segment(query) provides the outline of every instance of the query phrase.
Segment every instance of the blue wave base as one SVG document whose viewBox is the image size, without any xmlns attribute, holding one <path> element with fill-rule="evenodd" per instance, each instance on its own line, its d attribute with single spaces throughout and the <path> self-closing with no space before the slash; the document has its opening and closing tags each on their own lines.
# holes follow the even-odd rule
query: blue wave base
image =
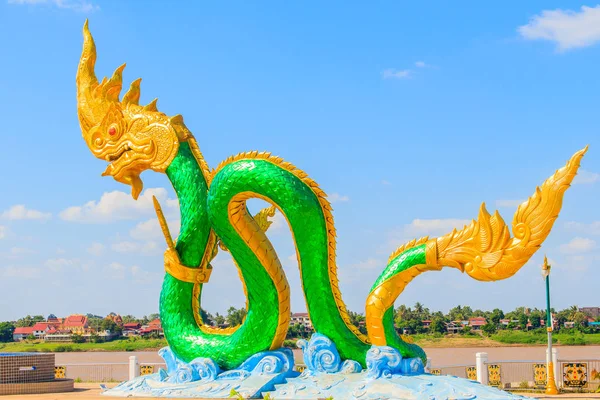
<svg viewBox="0 0 600 400">
<path fill-rule="evenodd" d="M 291 399 L 321 399 L 331 397 L 336 400 L 347 399 L 373 400 L 377 399 L 398 400 L 418 399 L 437 400 L 470 400 L 477 399 L 502 400 L 527 399 L 473 381 L 452 376 L 437 376 L 425 373 L 421 359 L 403 359 L 399 351 L 387 346 L 373 346 L 367 353 L 367 370 L 363 371 L 358 363 L 347 360 L 342 362 L 335 345 L 326 336 L 316 333 L 308 342 L 300 340 L 298 344 L 302 349 L 306 368 L 299 377 L 287 379 L 285 383 L 275 385 L 275 390 L 269 393 L 276 400 Z"/>
<path fill-rule="evenodd" d="M 283 383 L 286 378 L 291 378 L 299 375 L 293 368 L 293 354 L 290 349 L 284 348 L 278 350 L 259 353 L 252 356 L 236 369 L 223 372 L 213 360 L 208 358 L 198 358 L 188 363 L 178 359 L 167 346 L 159 351 L 167 366 L 167 370 L 160 369 L 158 373 L 138 377 L 120 384 L 114 388 L 104 391 L 103 395 L 116 397 L 211 398 L 228 398 L 233 389 L 245 398 L 262 398 L 262 393 L 273 390 L 276 384 Z"/>
<path fill-rule="evenodd" d="M 422 361 L 416 358 L 404 359 L 396 349 L 386 346 L 374 346 L 368 351 L 366 359 L 367 369 L 363 370 L 358 361 L 342 360 L 333 342 L 325 336 L 317 333 L 309 341 L 301 340 L 297 343 L 302 349 L 306 369 L 300 374 L 293 370 L 294 363 L 292 350 L 286 348 L 256 354 L 248 359 L 238 369 L 222 372 L 213 360 L 206 358 L 198 358 L 189 363 L 179 360 L 168 347 L 159 351 L 167 366 L 167 370 L 160 369 L 158 373 L 134 378 L 102 393 L 114 397 L 211 398 L 229 398 L 233 389 L 245 398 L 260 398 L 268 392 L 276 400 L 291 399 L 301 400 L 331 398 L 338 400 L 354 399 L 359 400 L 373 400 L 377 399 L 396 400 L 422 399 L 433 400 L 472 400 L 476 399 L 499 400 L 527 399 L 477 382 L 453 376 L 438 376 L 425 373 Z"/>
</svg>

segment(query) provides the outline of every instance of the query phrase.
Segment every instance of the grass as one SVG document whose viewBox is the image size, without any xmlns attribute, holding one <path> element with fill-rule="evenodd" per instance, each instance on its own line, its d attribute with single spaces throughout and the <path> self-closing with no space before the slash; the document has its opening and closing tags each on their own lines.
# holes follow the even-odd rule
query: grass
<svg viewBox="0 0 600 400">
<path fill-rule="evenodd" d="M 526 345 L 531 346 L 544 346 L 547 342 L 546 332 L 500 331 L 490 337 L 477 334 L 467 335 L 458 335 L 422 334 L 410 335 L 411 339 L 420 346 L 427 348 L 448 348 L 520 346 Z M 120 352 L 143 351 L 155 351 L 168 345 L 165 339 L 122 338 L 110 342 L 100 343 L 48 343 L 37 341 L 27 341 L 12 343 L 0 343 L 0 352 Z M 600 334 L 586 334 L 577 331 L 565 333 L 553 333 L 553 343 L 560 345 L 600 345 Z M 295 340 L 286 341 L 283 345 L 296 349 Z"/>
<path fill-rule="evenodd" d="M 547 335 L 544 333 L 513 331 L 501 331 L 496 334 L 492 335 L 491 339 L 502 344 L 535 345 L 547 345 Z M 577 331 L 572 333 L 553 333 L 553 343 L 560 345 L 600 345 L 600 334 L 585 334 Z"/>
<path fill-rule="evenodd" d="M 123 338 L 111 341 L 102 343 L 49 343 L 38 341 L 28 341 L 9 343 L 0 343 L 0 352 L 79 352 L 102 351 L 110 352 L 131 351 L 148 351 L 157 350 L 168 345 L 165 339 Z"/>
</svg>

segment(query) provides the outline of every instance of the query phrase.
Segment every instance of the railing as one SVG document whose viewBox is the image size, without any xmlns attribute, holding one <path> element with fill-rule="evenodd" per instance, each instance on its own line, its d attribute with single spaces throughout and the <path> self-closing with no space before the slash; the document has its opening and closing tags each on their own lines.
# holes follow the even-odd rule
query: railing
<svg viewBox="0 0 600 400">
<path fill-rule="evenodd" d="M 428 372 L 438 375 L 450 375 L 479 381 L 484 384 L 501 388 L 505 390 L 527 391 L 540 390 L 546 388 L 547 378 L 547 365 L 545 360 L 498 360 L 488 361 L 486 353 L 476 353 L 476 365 L 466 365 L 432 366 L 430 359 Z M 557 387 L 564 391 L 594 392 L 600 389 L 600 359 L 580 359 L 558 360 L 556 348 L 553 357 L 555 379 Z"/>
<path fill-rule="evenodd" d="M 120 382 L 125 381 L 139 375 L 145 375 L 158 372 L 159 368 L 166 368 L 165 363 L 143 363 L 137 364 L 137 359 L 136 362 L 132 367 L 131 363 L 95 363 L 67 364 L 57 365 L 55 368 L 55 378 L 66 378 L 73 379 L 78 382 Z M 134 369 L 132 377 L 130 368 Z"/>
<path fill-rule="evenodd" d="M 57 367 L 64 367 L 64 377 L 77 381 L 86 382 L 118 382 L 127 380 L 129 375 L 128 371 L 129 365 L 128 363 L 91 363 L 87 364 L 64 364 Z"/>
<path fill-rule="evenodd" d="M 600 359 L 579 359 L 575 360 L 559 360 L 559 378 L 562 382 L 562 386 L 565 390 L 580 391 L 597 391 L 600 386 Z"/>
</svg>

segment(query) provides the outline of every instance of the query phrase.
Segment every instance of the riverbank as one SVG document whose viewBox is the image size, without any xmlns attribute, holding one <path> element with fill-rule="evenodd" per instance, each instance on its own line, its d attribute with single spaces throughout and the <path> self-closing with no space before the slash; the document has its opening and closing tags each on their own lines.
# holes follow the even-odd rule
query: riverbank
<svg viewBox="0 0 600 400">
<path fill-rule="evenodd" d="M 408 336 L 415 343 L 424 348 L 465 348 L 526 347 L 547 346 L 547 335 L 531 332 L 509 331 L 502 331 L 489 337 L 481 335 L 448 335 L 444 336 L 438 335 L 421 334 Z M 123 338 L 103 343 L 48 343 L 41 341 L 25 341 L 10 343 L 0 343 L 0 352 L 52 352 L 56 353 L 69 352 L 123 352 L 146 351 L 155 351 L 168 345 L 165 339 L 146 339 L 134 337 L 132 338 Z M 553 337 L 555 345 L 564 346 L 581 346 L 600 345 L 600 334 L 584 334 L 576 331 L 575 333 L 555 333 Z M 286 340 L 285 346 L 294 348 L 295 341 Z"/>
</svg>

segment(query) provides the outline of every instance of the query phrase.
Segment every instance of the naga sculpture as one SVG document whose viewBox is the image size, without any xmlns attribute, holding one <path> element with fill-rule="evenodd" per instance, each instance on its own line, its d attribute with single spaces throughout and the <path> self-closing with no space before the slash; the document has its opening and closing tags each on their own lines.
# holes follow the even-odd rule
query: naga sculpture
<svg viewBox="0 0 600 400">
<path fill-rule="evenodd" d="M 142 192 L 141 172 L 148 170 L 166 173 L 179 199 L 181 227 L 176 243 L 172 240 L 162 212 L 155 198 L 155 206 L 168 246 L 165 256 L 165 275 L 160 298 L 160 312 L 164 333 L 172 352 L 181 360 L 189 362 L 199 357 L 210 358 L 223 370 L 236 368 L 254 354 L 281 348 L 290 322 L 290 289 L 280 262 L 265 232 L 276 208 L 285 216 L 293 236 L 307 309 L 316 333 L 326 336 L 335 344 L 342 360 L 353 360 L 365 368 L 367 353 L 373 346 L 390 346 L 406 358 L 425 359 L 425 352 L 418 346 L 402 339 L 393 327 L 393 305 L 406 286 L 417 276 L 426 271 L 439 271 L 445 266 L 458 269 L 477 280 L 494 281 L 508 278 L 515 274 L 541 246 L 558 216 L 564 193 L 572 181 L 587 148 L 579 151 L 526 201 L 519 206 L 512 223 L 512 238 L 507 225 L 497 212 L 490 216 L 482 204 L 477 220 L 462 229 L 437 238 L 423 238 L 409 242 L 396 250 L 372 287 L 366 301 L 366 336 L 351 324 L 338 284 L 336 257 L 336 233 L 331 207 L 324 192 L 306 173 L 278 157 L 254 151 L 231 156 L 212 171 L 206 163 L 195 139 L 186 126 L 181 115 L 169 117 L 157 109 L 156 100 L 147 105 L 140 105 L 140 79 L 134 81 L 121 99 L 123 64 L 108 78 L 98 81 L 95 74 L 96 48 L 85 21 L 83 50 L 76 77 L 79 122 L 85 141 L 94 156 L 110 163 L 103 174 L 131 186 L 134 199 Z M 200 313 L 203 285 L 207 283 L 212 272 L 211 261 L 220 249 L 230 252 L 237 267 L 247 299 L 247 315 L 239 326 L 222 329 L 206 324 Z M 245 206 L 249 198 L 263 199 L 273 206 L 253 217 Z"/>
</svg>

